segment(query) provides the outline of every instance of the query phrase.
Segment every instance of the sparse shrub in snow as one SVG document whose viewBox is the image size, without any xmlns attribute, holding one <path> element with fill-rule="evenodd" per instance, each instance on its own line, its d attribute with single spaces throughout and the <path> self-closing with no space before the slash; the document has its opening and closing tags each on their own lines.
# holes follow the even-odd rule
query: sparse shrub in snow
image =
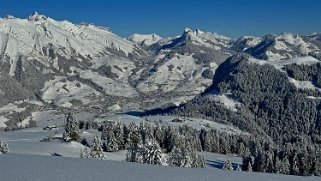
<svg viewBox="0 0 321 181">
<path fill-rule="evenodd" d="M 87 147 L 84 148 L 86 149 L 81 149 L 80 152 L 80 158 L 90 158 L 90 149 Z"/>
<path fill-rule="evenodd" d="M 0 141 L 0 154 L 7 154 L 11 151 L 9 151 L 9 147 L 7 143 L 5 142 Z"/>
<path fill-rule="evenodd" d="M 63 134 L 64 141 L 79 141 L 80 139 L 79 130 L 79 126 L 78 122 L 75 117 L 74 113 L 69 113 L 66 120 L 65 131 L 64 136 Z"/>
</svg>

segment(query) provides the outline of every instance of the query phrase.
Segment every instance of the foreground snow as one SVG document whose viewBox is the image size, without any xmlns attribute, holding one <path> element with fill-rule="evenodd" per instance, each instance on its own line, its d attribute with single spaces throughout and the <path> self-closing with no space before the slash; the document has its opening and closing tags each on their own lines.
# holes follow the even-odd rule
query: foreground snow
<svg viewBox="0 0 321 181">
<path fill-rule="evenodd" d="M 151 180 L 156 181 L 167 180 L 173 180 L 177 181 L 181 180 L 188 181 L 200 180 L 204 181 L 211 180 L 220 180 L 257 181 L 255 180 L 266 181 L 281 180 L 285 181 L 318 180 L 321 178 L 315 177 L 302 177 L 281 175 L 253 173 L 230 171 L 186 168 L 168 167 L 148 165 L 124 162 L 108 161 L 93 160 L 69 158 L 28 155 L 13 155 L 4 155 L 0 156 L 0 170 L 1 180 L 20 181 L 38 181 L 42 180 L 53 181 L 59 181 L 66 180 L 70 181 L 107 180 L 117 180 L 121 181 L 134 180 L 147 181 Z"/>
</svg>

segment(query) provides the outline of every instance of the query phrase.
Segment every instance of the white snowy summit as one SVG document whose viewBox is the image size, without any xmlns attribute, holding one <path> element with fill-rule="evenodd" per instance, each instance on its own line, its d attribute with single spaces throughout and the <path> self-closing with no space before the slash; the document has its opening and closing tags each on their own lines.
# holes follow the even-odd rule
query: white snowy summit
<svg viewBox="0 0 321 181">
<path fill-rule="evenodd" d="M 19 55 L 42 57 L 46 55 L 45 51 L 51 50 L 54 54 L 62 56 L 69 57 L 72 55 L 80 55 L 83 57 L 94 57 L 102 54 L 109 55 L 113 54 L 109 49 L 124 53 L 126 55 L 133 53 L 137 53 L 135 45 L 132 43 L 121 38 L 107 30 L 93 25 L 88 25 L 82 24 L 78 25 L 65 21 L 57 21 L 44 15 L 41 15 L 36 12 L 26 19 L 12 18 L 5 18 L 0 21 L 1 42 L 2 42 L 1 54 L 7 55 L 13 59 Z"/>
<path fill-rule="evenodd" d="M 149 46 L 157 42 L 163 38 L 156 34 L 145 34 L 147 35 L 139 34 L 134 34 L 128 38 L 129 40 L 142 46 Z"/>
</svg>

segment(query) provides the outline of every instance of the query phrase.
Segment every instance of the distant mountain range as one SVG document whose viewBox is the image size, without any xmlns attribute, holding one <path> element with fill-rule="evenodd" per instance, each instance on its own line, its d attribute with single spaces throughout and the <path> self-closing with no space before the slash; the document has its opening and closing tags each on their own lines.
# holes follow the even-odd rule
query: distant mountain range
<svg viewBox="0 0 321 181">
<path fill-rule="evenodd" d="M 290 64 L 312 62 L 317 64 L 321 58 L 321 34 L 315 34 L 307 36 L 288 33 L 259 37 L 243 36 L 236 40 L 214 33 L 197 30 L 185 29 L 182 35 L 172 38 L 162 38 L 155 34 L 145 35 L 135 34 L 127 39 L 122 38 L 112 33 L 110 29 L 85 23 L 76 24 L 66 21 L 57 21 L 44 15 L 34 13 L 26 19 L 21 19 L 9 16 L 0 19 L 0 121 L 0 127 L 12 129 L 22 126 L 28 126 L 32 120 L 28 119 L 33 112 L 54 109 L 65 111 L 72 110 L 76 112 L 86 111 L 96 114 L 122 112 L 143 112 L 147 110 L 162 109 L 179 106 L 193 100 L 210 87 L 214 87 L 217 94 L 221 95 L 213 98 L 216 102 L 221 102 L 229 108 L 236 109 L 245 105 L 251 116 L 255 116 L 259 110 L 257 106 L 263 106 L 261 100 L 250 102 L 243 100 L 241 92 L 247 89 L 239 82 L 230 82 L 240 78 L 232 75 L 247 71 L 256 78 L 263 74 L 269 75 L 271 80 L 282 78 L 287 87 L 284 91 L 293 91 L 297 89 L 308 89 L 311 93 L 309 100 L 320 100 L 318 91 L 320 87 L 317 71 L 313 73 L 299 73 L 295 71 L 278 67 L 272 70 L 271 65 L 276 66 L 280 62 L 291 59 Z M 262 64 L 270 68 L 273 74 L 265 72 L 256 72 L 256 68 L 242 69 L 234 68 L 233 57 L 239 57 L 240 54 L 248 56 L 248 64 L 259 69 Z M 265 129 L 257 128 L 262 132 L 271 135 Z M 264 81 L 256 83 L 264 85 L 269 82 Z M 261 92 L 269 89 L 260 87 Z M 289 79 L 285 76 L 284 71 L 288 73 Z M 304 66 L 300 69 L 311 69 Z"/>
</svg>

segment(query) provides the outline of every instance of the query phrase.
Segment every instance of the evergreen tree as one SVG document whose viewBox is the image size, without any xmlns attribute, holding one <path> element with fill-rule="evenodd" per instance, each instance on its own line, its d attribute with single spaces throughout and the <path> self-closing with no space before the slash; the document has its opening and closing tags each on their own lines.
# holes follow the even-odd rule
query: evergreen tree
<svg viewBox="0 0 321 181">
<path fill-rule="evenodd" d="M 118 142 L 115 137 L 113 132 L 110 132 L 107 137 L 107 139 L 104 143 L 105 150 L 104 148 L 104 150 L 108 152 L 115 152 L 119 150 Z"/>
<path fill-rule="evenodd" d="M 189 145 L 182 137 L 178 137 L 175 143 L 175 145 L 171 152 L 170 152 L 168 160 L 168 165 L 172 166 L 185 167 L 205 167 L 205 165 L 204 158 L 199 156 L 196 151 L 197 150 Z"/>
<path fill-rule="evenodd" d="M 264 153 L 262 151 L 258 151 L 257 157 L 256 155 L 254 158 L 253 171 L 258 172 L 265 172 L 266 170 L 266 160 L 265 156 L 266 157 Z"/>
<path fill-rule="evenodd" d="M 243 161 L 242 165 L 242 169 L 243 171 L 247 171 L 251 172 L 252 170 L 252 158 L 249 156 L 245 157 L 244 156 L 242 163 Z"/>
<path fill-rule="evenodd" d="M 294 153 L 294 155 L 292 159 L 292 165 L 290 174 L 293 175 L 299 175 L 300 171 L 299 172 L 298 160 L 297 153 Z"/>
<path fill-rule="evenodd" d="M 124 138 L 124 134 L 122 126 L 120 122 L 117 122 L 114 127 L 115 127 L 114 132 L 114 136 L 119 150 L 124 150 L 126 148 L 125 145 Z"/>
<path fill-rule="evenodd" d="M 130 144 L 136 145 L 140 143 L 142 144 L 142 137 L 139 131 L 139 130 L 138 126 L 134 123 L 133 122 L 129 124 L 128 129 L 128 139 L 127 141 L 128 145 L 132 145 Z"/>
<path fill-rule="evenodd" d="M 79 130 L 79 126 L 78 122 L 75 117 L 74 113 L 68 113 L 67 120 L 66 118 L 65 133 L 63 135 L 64 141 L 79 141 L 80 139 Z"/>
<path fill-rule="evenodd" d="M 155 127 L 154 130 L 154 137 L 155 139 L 159 144 L 162 149 L 164 146 L 164 142 L 165 138 L 164 140 L 165 132 L 164 134 L 165 127 L 163 126 L 159 126 L 159 125 Z"/>
<path fill-rule="evenodd" d="M 243 142 L 238 142 L 237 147 L 237 152 L 238 156 L 244 157 L 247 153 L 247 150 Z"/>
<path fill-rule="evenodd" d="M 87 147 L 83 150 L 81 150 L 81 158 L 85 158 L 100 159 L 106 159 L 106 157 L 104 153 L 103 152 L 102 143 L 101 145 L 101 140 L 97 135 L 96 137 L 95 135 L 94 140 L 90 148 Z"/>
<path fill-rule="evenodd" d="M 152 140 L 148 140 L 150 141 L 146 141 L 146 143 L 144 145 L 143 153 L 143 157 L 144 163 L 151 164 L 159 165 L 163 165 L 166 162 L 164 157 L 163 157 L 161 149 L 159 145 L 156 141 Z"/>
<path fill-rule="evenodd" d="M 126 155 L 126 161 L 131 162 L 144 163 L 144 154 L 145 150 L 144 146 L 141 141 L 140 142 L 136 144 L 132 144 L 128 147 L 128 151 Z"/>
<path fill-rule="evenodd" d="M 265 164 L 266 165 L 265 168 L 266 166 L 265 170 L 264 168 L 265 172 L 271 173 L 274 173 L 275 169 L 274 161 L 273 156 L 271 152 L 267 152 L 266 155 L 267 153 Z"/>
<path fill-rule="evenodd" d="M 278 173 L 283 174 L 290 174 L 290 163 L 287 157 L 283 158 L 280 164 L 280 166 L 278 172 Z"/>
</svg>

